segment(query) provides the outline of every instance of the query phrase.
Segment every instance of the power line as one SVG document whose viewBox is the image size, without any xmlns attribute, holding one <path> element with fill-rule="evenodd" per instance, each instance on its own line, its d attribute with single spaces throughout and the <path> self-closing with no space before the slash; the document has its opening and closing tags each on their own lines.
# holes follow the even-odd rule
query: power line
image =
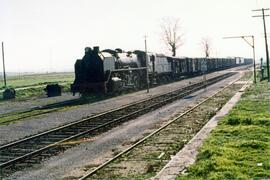
<svg viewBox="0 0 270 180">
<path fill-rule="evenodd" d="M 251 10 L 256 12 L 258 11 L 262 12 L 262 15 L 256 15 L 251 17 L 262 17 L 263 21 L 264 29 L 265 45 L 266 49 L 266 58 L 267 70 L 268 82 L 270 82 L 270 77 L 269 62 L 269 54 L 268 49 L 267 36 L 266 25 L 265 21 L 265 17 L 270 16 L 270 15 L 265 15 L 265 11 L 266 11 L 270 10 L 269 8 L 261 8 L 263 9 L 259 9 Z"/>
</svg>

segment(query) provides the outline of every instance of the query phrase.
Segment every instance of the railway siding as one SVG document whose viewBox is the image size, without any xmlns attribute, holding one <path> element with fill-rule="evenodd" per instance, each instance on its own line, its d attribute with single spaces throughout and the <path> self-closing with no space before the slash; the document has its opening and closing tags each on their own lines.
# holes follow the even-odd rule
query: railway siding
<svg viewBox="0 0 270 180">
<path fill-rule="evenodd" d="M 199 153 L 195 164 L 190 166 L 184 174 L 179 175 L 178 179 L 246 179 L 270 179 L 270 149 L 270 125 L 270 85 L 265 81 L 252 86 L 242 97 L 235 107 L 231 110 L 229 114 L 222 119 L 215 130 L 213 130 L 210 137 L 204 142 L 203 146 L 199 149 Z"/>
<path fill-rule="evenodd" d="M 177 119 L 176 121 L 152 136 L 134 148 L 128 151 L 120 156 L 109 164 L 102 168 L 97 171 L 93 171 L 90 176 L 86 176 L 82 179 L 88 178 L 93 179 L 114 179 L 128 178 L 147 179 L 154 176 L 158 172 L 166 165 L 171 158 L 171 156 L 175 155 L 204 125 L 243 85 L 236 84 L 229 87 L 222 92 L 217 94 L 212 98 L 206 101 L 186 114 Z"/>
</svg>

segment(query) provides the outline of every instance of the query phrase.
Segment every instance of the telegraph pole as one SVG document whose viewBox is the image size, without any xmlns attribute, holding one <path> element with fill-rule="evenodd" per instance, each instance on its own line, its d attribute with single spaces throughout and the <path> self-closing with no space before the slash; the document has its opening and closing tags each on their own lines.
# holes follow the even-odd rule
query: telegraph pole
<svg viewBox="0 0 270 180">
<path fill-rule="evenodd" d="M 251 16 L 254 17 L 261 17 L 263 18 L 264 32 L 265 40 L 266 54 L 266 58 L 267 70 L 268 82 L 270 82 L 270 77 L 269 62 L 269 54 L 268 50 L 267 35 L 266 27 L 265 18 L 266 16 L 270 16 L 269 15 L 265 15 L 265 11 L 270 10 L 269 8 L 265 9 L 264 8 L 260 9 L 252 10 L 253 11 L 261 11 L 262 13 L 262 15 Z"/>
<path fill-rule="evenodd" d="M 254 74 L 253 72 L 254 76 L 254 82 L 256 85 L 256 71 L 255 56 L 255 45 L 254 36 L 252 35 L 248 35 L 250 36 L 238 36 L 228 37 L 224 37 L 224 39 L 238 38 L 242 38 L 245 42 L 251 46 L 253 50 L 253 62 Z M 251 43 L 245 38 L 249 38 L 251 37 L 252 39 L 252 43 Z"/>
<path fill-rule="evenodd" d="M 2 41 L 2 53 L 3 65 L 3 69 L 4 81 L 4 85 L 6 89 L 6 77 L 5 66 L 4 53 L 4 44 Z"/>
<path fill-rule="evenodd" d="M 147 78 L 146 76 L 147 84 L 147 93 L 149 93 L 149 76 L 148 67 L 148 63 L 147 48 L 147 44 L 146 35 L 145 38 L 145 54 L 146 68 L 146 74 Z"/>
</svg>

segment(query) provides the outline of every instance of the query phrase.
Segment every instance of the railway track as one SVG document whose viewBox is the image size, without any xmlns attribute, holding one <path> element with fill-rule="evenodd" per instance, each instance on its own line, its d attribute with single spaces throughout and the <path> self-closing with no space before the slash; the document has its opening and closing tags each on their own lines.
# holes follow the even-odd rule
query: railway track
<svg viewBox="0 0 270 180">
<path fill-rule="evenodd" d="M 153 132 L 104 163 L 96 167 L 80 178 L 80 180 L 91 179 L 150 179 L 164 167 L 168 163 L 172 156 L 176 154 L 208 121 L 243 85 L 235 85 L 232 83 L 212 95 L 186 111 Z M 233 82 L 239 81 L 237 80 Z"/>
<path fill-rule="evenodd" d="M 105 130 L 125 121 L 132 119 L 146 113 L 172 102 L 189 94 L 203 88 L 207 85 L 210 85 L 237 73 L 228 73 L 207 80 L 207 83 L 201 82 L 195 83 L 185 87 L 149 98 L 142 101 L 130 104 L 123 107 L 106 112 L 72 123 L 35 135 L 4 145 L 0 147 L 0 166 L 2 177 L 24 167 L 30 166 L 39 162 L 46 157 L 50 156 L 73 145 L 63 145 L 65 142 L 88 135 L 94 135 L 104 130 Z"/>
<path fill-rule="evenodd" d="M 31 117 L 37 116 L 54 112 L 61 110 L 68 107 L 68 108 L 72 108 L 72 106 L 82 105 L 83 104 L 90 103 L 102 100 L 108 98 L 115 96 L 113 95 L 115 94 L 110 94 L 106 96 L 94 96 L 90 99 L 86 98 L 82 98 L 67 100 L 53 103 L 45 105 L 39 106 L 34 107 L 26 109 L 13 111 L 6 113 L 4 113 L 0 114 L 0 120 L 1 118 L 0 125 L 6 125 L 19 120 Z M 186 79 L 188 78 L 184 78 L 182 79 Z M 158 85 L 153 86 L 154 87 Z"/>
<path fill-rule="evenodd" d="M 75 106 L 98 101 L 106 99 L 114 96 L 114 94 L 110 94 L 106 96 L 94 96 L 89 99 L 90 98 L 82 98 L 67 100 L 53 103 L 45 105 L 39 106 L 34 107 L 21 110 L 17 110 L 5 113 L 0 114 L 0 125 L 5 125 L 24 119 L 31 117 L 37 116 L 54 112 L 59 111 L 63 109 L 71 108 Z M 186 77 L 181 79 L 181 80 L 191 78 L 191 77 Z M 193 78 L 199 75 L 195 75 L 194 74 Z M 156 84 L 155 86 L 152 87 L 156 87 Z"/>
</svg>

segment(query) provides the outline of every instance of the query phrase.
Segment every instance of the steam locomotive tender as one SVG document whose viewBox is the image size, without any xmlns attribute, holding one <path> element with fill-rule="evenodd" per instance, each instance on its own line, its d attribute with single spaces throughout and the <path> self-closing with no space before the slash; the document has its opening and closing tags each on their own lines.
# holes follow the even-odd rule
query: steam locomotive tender
<svg viewBox="0 0 270 180">
<path fill-rule="evenodd" d="M 124 52 L 120 49 L 113 50 L 107 49 L 100 52 L 99 47 L 95 47 L 92 49 L 86 46 L 84 58 L 78 59 L 75 64 L 75 78 L 74 82 L 71 86 L 71 90 L 74 95 L 77 91 L 82 94 L 93 93 L 102 93 L 122 91 L 128 89 L 137 89 L 144 88 L 147 83 L 147 68 L 149 75 L 150 85 L 159 84 L 173 80 L 178 80 L 182 78 L 201 74 L 204 72 L 210 72 L 224 69 L 246 64 L 251 64 L 253 60 L 240 58 L 198 58 L 176 57 L 170 57 L 162 54 L 148 53 L 147 54 L 143 51 Z"/>
</svg>

